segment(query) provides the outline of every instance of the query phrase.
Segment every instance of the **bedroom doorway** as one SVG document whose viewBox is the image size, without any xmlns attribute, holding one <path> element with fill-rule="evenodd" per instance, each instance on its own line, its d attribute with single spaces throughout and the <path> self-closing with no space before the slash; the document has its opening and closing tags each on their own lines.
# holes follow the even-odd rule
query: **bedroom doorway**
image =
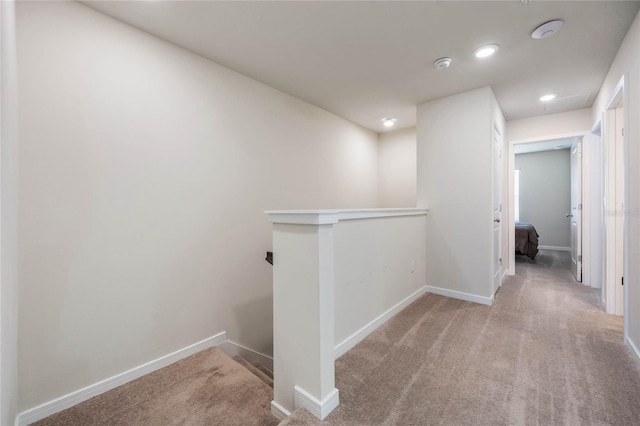
<svg viewBox="0 0 640 426">
<path fill-rule="evenodd" d="M 567 252 L 562 256 L 570 256 L 572 244 L 571 231 L 573 226 L 575 239 L 579 231 L 578 223 L 572 225 L 571 208 L 571 148 L 576 143 L 581 143 L 586 132 L 556 135 L 523 140 L 509 141 L 507 177 L 508 212 L 507 223 L 508 238 L 506 239 L 509 258 L 507 274 L 515 275 L 516 243 L 516 221 L 531 224 L 540 236 L 538 249 Z M 588 265 L 588 257 L 579 258 L 583 265 Z M 583 230 L 579 235 L 588 237 L 588 230 Z M 514 187 L 518 178 L 520 183 L 518 188 Z M 519 198 L 519 202 L 516 206 L 516 194 Z M 587 203 L 590 201 L 582 201 L 576 204 Z M 567 264 L 567 273 L 571 268 Z M 583 177 L 578 176 L 580 183 Z"/>
<path fill-rule="evenodd" d="M 572 251 L 572 236 L 577 237 L 579 229 L 580 221 L 572 224 L 571 203 L 572 175 L 571 170 L 572 146 L 581 143 L 581 136 L 553 138 L 546 140 L 535 140 L 514 144 L 512 151 L 513 163 L 512 182 L 509 206 L 514 218 L 513 229 L 514 234 L 513 243 L 509 250 L 513 257 L 515 274 L 515 252 L 528 256 L 534 262 L 538 249 L 568 252 Z M 575 173 L 581 173 L 579 167 Z M 577 181 L 581 183 L 581 175 Z M 581 161 L 578 155 L 576 161 Z"/>
</svg>

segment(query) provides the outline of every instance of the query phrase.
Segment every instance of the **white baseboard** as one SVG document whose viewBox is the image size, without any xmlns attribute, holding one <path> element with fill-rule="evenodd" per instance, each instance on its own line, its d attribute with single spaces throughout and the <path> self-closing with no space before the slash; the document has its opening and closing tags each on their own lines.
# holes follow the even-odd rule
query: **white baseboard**
<svg viewBox="0 0 640 426">
<path fill-rule="evenodd" d="M 538 248 L 539 249 L 548 250 L 563 251 L 570 252 L 572 248 L 568 247 L 550 246 L 543 245 L 539 245 Z"/>
<path fill-rule="evenodd" d="M 291 412 L 286 409 L 279 404 L 275 401 L 271 401 L 271 412 L 278 420 L 282 421 L 291 415 Z"/>
<path fill-rule="evenodd" d="M 444 296 L 458 299 L 477 303 L 487 305 L 492 305 L 493 301 L 493 296 L 487 297 L 466 293 L 448 289 L 441 288 L 437 287 L 427 286 L 426 289 L 427 292 Z"/>
<path fill-rule="evenodd" d="M 640 352 L 633 342 L 630 340 L 628 336 L 625 339 L 625 341 L 627 345 L 631 350 L 631 351 L 635 356 L 636 361 L 640 364 Z"/>
<path fill-rule="evenodd" d="M 339 391 L 335 388 L 321 401 L 316 398 L 298 386 L 294 386 L 294 399 L 296 408 L 304 408 L 311 412 L 316 417 L 321 420 L 322 420 L 339 405 Z"/>
<path fill-rule="evenodd" d="M 336 346 L 334 351 L 336 359 L 343 355 L 355 346 L 375 330 L 421 296 L 427 291 L 427 287 L 423 287 L 418 290 L 388 310 L 345 339 Z"/>
<path fill-rule="evenodd" d="M 221 345 L 217 346 L 230 357 L 239 356 L 243 358 L 252 364 L 259 364 L 273 371 L 273 358 L 269 356 L 251 349 L 229 340 L 224 341 Z"/>
<path fill-rule="evenodd" d="M 103 393 L 178 361 L 189 356 L 205 349 L 219 345 L 226 340 L 226 332 L 222 332 L 213 336 L 141 365 L 119 374 L 83 388 L 35 407 L 18 414 L 16 422 L 16 426 L 26 426 Z"/>
</svg>

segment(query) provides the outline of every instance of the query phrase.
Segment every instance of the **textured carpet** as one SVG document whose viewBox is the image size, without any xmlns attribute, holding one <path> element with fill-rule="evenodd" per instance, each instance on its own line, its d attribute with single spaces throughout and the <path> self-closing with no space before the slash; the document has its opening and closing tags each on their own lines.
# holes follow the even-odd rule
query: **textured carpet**
<svg viewBox="0 0 640 426">
<path fill-rule="evenodd" d="M 83 426 L 94 425 L 125 426 L 204 425 L 237 426 L 275 426 L 279 421 L 270 414 L 270 403 L 273 398 L 273 390 L 267 384 L 216 348 L 206 350 L 91 399 L 36 423 L 39 426 Z"/>
<path fill-rule="evenodd" d="M 234 356 L 233 360 L 240 364 L 265 383 L 272 388 L 274 387 L 273 380 L 273 374 L 269 375 L 264 367 L 260 368 L 253 365 L 243 358 L 239 356 Z"/>
<path fill-rule="evenodd" d="M 541 251 L 535 262 L 519 256 L 515 276 L 506 279 L 492 306 L 485 306 L 430 294 L 423 296 L 368 337 L 336 362 L 336 386 L 340 392 L 340 406 L 321 423 L 305 410 L 296 410 L 282 425 L 568 425 L 640 425 L 640 369 L 623 343 L 622 317 L 606 315 L 599 307 L 600 290 L 590 289 L 575 281 L 570 273 L 568 252 Z"/>
</svg>

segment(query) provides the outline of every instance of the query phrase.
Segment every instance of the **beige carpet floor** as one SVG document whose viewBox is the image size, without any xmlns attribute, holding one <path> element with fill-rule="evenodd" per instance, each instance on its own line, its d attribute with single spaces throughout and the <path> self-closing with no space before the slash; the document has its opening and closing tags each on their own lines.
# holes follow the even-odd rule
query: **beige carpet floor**
<svg viewBox="0 0 640 426">
<path fill-rule="evenodd" d="M 534 262 L 519 256 L 515 276 L 507 278 L 491 307 L 429 294 L 425 295 L 373 333 L 336 362 L 336 386 L 340 392 L 340 406 L 321 423 L 304 410 L 296 410 L 282 425 L 556 425 L 640 425 L 640 370 L 636 361 L 623 343 L 622 317 L 606 315 L 599 307 L 600 290 L 590 289 L 575 281 L 570 273 L 568 252 L 541 251 Z"/>
<path fill-rule="evenodd" d="M 210 425 L 231 426 L 275 426 L 280 422 L 270 414 L 270 404 L 274 389 L 216 348 L 206 350 L 77 405 L 34 424 L 38 426 L 87 426 L 91 425 L 116 426 Z"/>
</svg>

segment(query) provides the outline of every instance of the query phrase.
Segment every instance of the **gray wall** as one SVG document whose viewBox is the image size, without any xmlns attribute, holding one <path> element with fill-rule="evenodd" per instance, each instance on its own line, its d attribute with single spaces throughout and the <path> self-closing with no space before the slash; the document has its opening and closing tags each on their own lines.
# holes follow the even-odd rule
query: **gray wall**
<svg viewBox="0 0 640 426">
<path fill-rule="evenodd" d="M 565 247 L 570 247 L 570 231 L 569 220 L 565 215 L 570 212 L 570 149 L 557 150 L 515 155 L 515 168 L 520 170 L 520 221 L 534 225 L 540 236 L 539 244 L 544 246 Z"/>
</svg>

